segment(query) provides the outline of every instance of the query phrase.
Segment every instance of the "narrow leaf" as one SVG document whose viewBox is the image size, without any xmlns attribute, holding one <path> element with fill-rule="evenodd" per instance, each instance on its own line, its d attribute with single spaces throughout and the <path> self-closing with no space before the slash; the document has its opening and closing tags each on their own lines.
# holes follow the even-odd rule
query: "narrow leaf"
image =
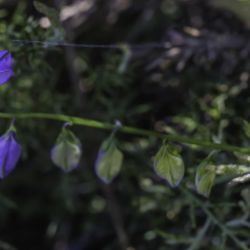
<svg viewBox="0 0 250 250">
<path fill-rule="evenodd" d="M 244 120 L 243 123 L 243 128 L 245 133 L 248 138 L 250 138 L 250 123 Z"/>
</svg>

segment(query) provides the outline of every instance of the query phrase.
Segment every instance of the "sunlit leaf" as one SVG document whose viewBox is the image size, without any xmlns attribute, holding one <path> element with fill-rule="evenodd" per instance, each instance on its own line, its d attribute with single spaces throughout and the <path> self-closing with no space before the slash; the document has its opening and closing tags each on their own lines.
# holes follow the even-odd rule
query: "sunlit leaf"
<svg viewBox="0 0 250 250">
<path fill-rule="evenodd" d="M 161 178 L 165 179 L 169 183 L 171 187 L 175 187 L 178 186 L 182 179 L 184 175 L 185 170 L 183 161 L 180 155 L 172 149 L 167 145 L 162 145 L 160 149 L 156 155 L 154 161 L 154 168 L 156 172 Z"/>
</svg>

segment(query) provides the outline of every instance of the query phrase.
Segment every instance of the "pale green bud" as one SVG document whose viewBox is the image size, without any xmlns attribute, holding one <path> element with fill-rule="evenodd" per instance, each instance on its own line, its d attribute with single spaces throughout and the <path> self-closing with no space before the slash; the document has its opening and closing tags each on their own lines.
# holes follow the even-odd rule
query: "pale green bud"
<svg viewBox="0 0 250 250">
<path fill-rule="evenodd" d="M 68 172 L 78 167 L 82 153 L 81 144 L 79 140 L 67 127 L 63 127 L 61 132 L 58 137 L 55 146 L 52 148 L 51 153 L 51 158 L 54 164 L 59 167 L 66 172 Z"/>
<path fill-rule="evenodd" d="M 210 194 L 212 187 L 213 186 L 216 174 L 216 170 L 214 165 L 209 164 L 205 161 L 206 162 L 201 163 L 196 172 L 195 180 L 195 184 L 196 190 L 198 193 L 206 197 L 208 197 Z"/>
</svg>

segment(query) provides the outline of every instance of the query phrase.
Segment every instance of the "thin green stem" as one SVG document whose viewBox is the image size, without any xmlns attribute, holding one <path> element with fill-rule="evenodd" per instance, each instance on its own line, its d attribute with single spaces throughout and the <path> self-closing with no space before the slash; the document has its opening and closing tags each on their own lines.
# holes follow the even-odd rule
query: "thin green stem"
<svg viewBox="0 0 250 250">
<path fill-rule="evenodd" d="M 212 221 L 210 217 L 208 217 L 202 228 L 199 229 L 197 233 L 195 238 L 194 238 L 192 243 L 188 249 L 189 250 L 195 250 L 200 249 L 201 246 L 203 242 L 203 240 L 211 224 L 211 220 Z"/>
<path fill-rule="evenodd" d="M 168 135 L 161 133 L 155 131 L 126 126 L 123 126 L 118 130 L 124 133 L 141 136 L 151 136 L 160 138 L 168 141 L 175 142 L 186 144 L 194 145 L 209 149 L 215 149 L 225 151 L 236 152 L 244 154 L 250 154 L 250 147 L 240 147 L 227 144 L 223 143 L 215 143 L 178 135 Z M 76 125 L 84 126 L 102 129 L 111 130 L 115 128 L 115 125 L 110 123 L 102 122 L 94 120 L 59 114 L 39 113 L 4 113 L 0 112 L 0 118 L 4 118 L 9 119 L 13 118 L 20 119 L 46 119 L 59 121 L 66 122 L 70 122 Z"/>
<path fill-rule="evenodd" d="M 223 233 L 233 240 L 238 247 L 243 250 L 247 250 L 249 249 L 245 243 L 241 241 L 235 236 L 234 232 L 229 229 L 226 225 L 218 220 L 215 216 L 207 207 L 204 203 L 189 191 L 183 188 L 182 189 L 182 190 L 186 195 L 190 197 L 192 201 L 202 208 L 202 209 L 204 212 L 212 222 L 220 228 Z"/>
</svg>

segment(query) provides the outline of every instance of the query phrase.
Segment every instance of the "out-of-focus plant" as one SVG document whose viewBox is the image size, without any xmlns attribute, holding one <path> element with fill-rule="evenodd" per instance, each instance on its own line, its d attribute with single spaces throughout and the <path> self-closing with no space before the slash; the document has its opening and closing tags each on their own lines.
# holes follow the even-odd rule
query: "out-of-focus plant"
<svg viewBox="0 0 250 250">
<path fill-rule="evenodd" d="M 68 6 L 60 6 L 64 9 L 84 13 L 78 19 L 71 18 L 62 24 L 59 18 L 59 11 L 52 7 L 52 2 L 47 6 L 42 3 L 35 4 L 39 14 L 24 1 L 19 1 L 17 6 L 12 9 L 6 7 L 0 14 L 5 16 L 0 24 L 1 49 L 7 49 L 12 52 L 14 60 L 13 69 L 15 74 L 6 85 L 1 86 L 0 110 L 6 115 L 13 112 L 17 115 L 17 124 L 24 155 L 14 172 L 1 182 L 0 203 L 1 240 L 6 241 L 21 249 L 39 249 L 64 247 L 80 249 L 99 249 L 101 241 L 104 249 L 181 249 L 249 249 L 249 194 L 247 186 L 249 179 L 249 156 L 240 152 L 240 148 L 231 145 L 242 145 L 243 151 L 249 147 L 248 120 L 244 124 L 245 136 L 242 129 L 242 119 L 247 120 L 250 114 L 248 107 L 248 64 L 235 63 L 238 53 L 231 46 L 224 54 L 223 47 L 213 40 L 213 26 L 223 31 L 225 23 L 224 16 L 216 14 L 218 21 L 214 22 L 213 10 L 199 2 L 185 5 L 188 1 L 113 1 L 107 3 L 97 1 L 80 3 L 72 1 Z M 78 168 L 66 175 L 52 167 L 48 151 L 62 123 L 70 121 L 83 126 L 73 129 L 79 140 L 84 142 L 82 160 Z M 110 43 L 124 41 L 139 42 L 157 40 L 165 44 L 166 50 L 161 51 L 150 49 L 130 50 L 129 46 L 116 50 L 79 49 L 19 42 L 15 40 L 54 42 L 63 41 L 68 34 L 68 30 L 74 31 L 73 42 Z M 58 142 L 52 158 L 60 166 L 72 169 L 79 163 L 80 155 L 79 141 L 65 135 Z M 185 177 L 180 188 L 170 189 L 152 169 L 153 162 L 150 158 L 159 147 L 157 138 L 164 136 L 182 143 L 182 156 L 165 149 L 160 151 L 155 160 L 155 169 L 174 186 L 183 178 L 185 164 Z M 105 141 L 106 135 L 100 128 L 113 129 L 111 122 L 117 118 L 134 127 L 122 127 L 118 136 L 119 144 Z M 97 182 L 93 172 L 96 153 L 102 141 L 106 142 L 100 150 L 102 154 L 98 162 L 99 174 L 113 184 L 102 185 Z M 204 156 L 216 145 L 220 148 L 213 163 L 198 168 L 195 183 L 194 179 L 197 163 L 202 165 Z M 19 148 L 11 133 L 1 141 L 5 147 L 12 144 Z M 44 116 L 38 123 L 38 112 L 51 113 L 55 122 L 46 121 Z M 171 41 L 166 41 L 166 30 L 176 26 L 179 32 L 171 33 Z M 197 195 L 191 190 L 195 187 L 204 196 L 210 195 L 209 200 Z M 41 25 L 41 18 L 50 22 L 49 26 Z M 72 80 L 72 70 L 78 74 L 77 81 Z M 221 70 L 213 72 L 213 65 L 220 66 Z M 221 57 L 227 59 L 227 65 L 219 61 Z M 214 47 L 206 39 L 211 35 Z M 21 118 L 32 111 L 34 116 Z M 230 78 L 222 73 L 230 71 Z M 122 157 L 121 150 L 125 157 L 121 168 Z M 157 71 L 154 65 L 160 66 L 161 71 Z M 85 120 L 74 116 L 92 118 Z M 227 25 L 234 24 L 233 18 Z M 7 245 L 0 241 L 0 247 Z M 75 102 L 78 94 L 79 101 Z M 32 232 L 32 236 L 25 233 Z"/>
</svg>

